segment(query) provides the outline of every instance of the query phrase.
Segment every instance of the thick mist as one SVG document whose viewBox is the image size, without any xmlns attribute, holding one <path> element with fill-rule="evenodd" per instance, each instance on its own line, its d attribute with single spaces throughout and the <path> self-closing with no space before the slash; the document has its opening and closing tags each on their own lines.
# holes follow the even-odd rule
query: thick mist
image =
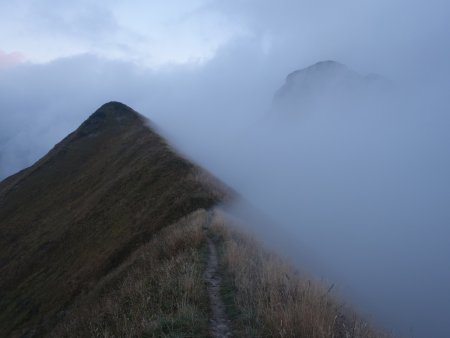
<svg viewBox="0 0 450 338">
<path fill-rule="evenodd" d="M 299 267 L 335 284 L 346 300 L 382 326 L 411 337 L 450 337 L 450 291 L 450 210 L 450 133 L 449 97 L 450 75 L 449 5 L 444 1 L 379 1 L 371 3 L 356 1 L 251 1 L 201 1 L 183 22 L 183 34 L 187 34 L 192 21 L 199 15 L 204 19 L 222 17 L 218 31 L 226 31 L 229 26 L 240 27 L 238 35 L 232 35 L 219 45 L 206 60 L 173 64 L 175 57 L 153 69 L 139 62 L 150 49 L 136 34 L 127 41 L 129 31 L 120 35 L 121 58 L 97 48 L 115 48 L 110 31 L 117 33 L 124 24 L 112 15 L 102 16 L 108 21 L 97 34 L 90 34 L 89 29 L 96 21 L 95 15 L 71 21 L 92 23 L 83 27 L 81 36 L 67 20 L 62 28 L 70 33 L 63 55 L 39 64 L 27 60 L 27 53 L 13 54 L 14 38 L 3 36 L 6 45 L 0 47 L 0 179 L 32 164 L 106 101 L 120 100 L 150 118 L 177 148 L 238 191 L 246 201 L 233 209 L 261 239 L 287 256 Z M 376 73 L 382 81 L 370 90 L 355 82 L 345 92 L 321 85 L 330 79 L 318 69 L 313 80 L 320 76 L 319 89 L 295 91 L 280 104 L 273 100 L 291 72 L 329 59 L 340 61 L 362 76 Z M 66 55 L 74 35 L 86 52 Z M 30 8 L 27 21 L 35 31 L 40 14 Z M 52 20 L 46 20 L 45 31 L 59 30 L 58 40 L 67 38 Z M 262 212 L 258 219 L 245 210 L 246 202 Z M 174 33 L 179 32 L 178 21 L 171 21 Z M 109 12 L 97 3 L 100 13 Z M 160 39 L 169 48 L 171 42 Z M 52 46 L 52 56 L 59 48 Z"/>
<path fill-rule="evenodd" d="M 396 96 L 381 104 L 359 105 L 336 111 L 334 106 L 322 105 L 295 118 L 283 116 L 263 124 L 259 130 L 248 133 L 238 144 L 233 154 L 240 157 L 228 160 L 238 164 L 242 180 L 237 187 L 242 194 L 275 221 L 276 228 L 265 227 L 263 234 L 255 223 L 250 228 L 269 242 L 277 241 L 280 249 L 301 266 L 307 267 L 319 276 L 336 283 L 346 298 L 361 308 L 366 315 L 373 316 L 375 321 L 399 333 L 421 337 L 446 337 L 450 331 L 447 316 L 450 310 L 450 296 L 447 290 L 450 279 L 450 271 L 447 266 L 450 255 L 449 236 L 450 211 L 448 205 L 450 194 L 450 138 L 448 134 L 450 119 L 446 114 L 448 105 L 438 105 L 435 96 L 427 98 L 427 103 L 413 99 L 417 93 L 408 93 L 408 97 Z M 227 164 L 223 163 L 213 171 L 219 172 Z"/>
</svg>

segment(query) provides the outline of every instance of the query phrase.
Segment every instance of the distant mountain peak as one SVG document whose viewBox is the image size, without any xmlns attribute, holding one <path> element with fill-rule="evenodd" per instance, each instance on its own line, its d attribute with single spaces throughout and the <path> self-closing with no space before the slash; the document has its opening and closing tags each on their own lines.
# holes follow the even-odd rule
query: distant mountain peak
<svg viewBox="0 0 450 338">
<path fill-rule="evenodd" d="M 295 71 L 289 74 L 287 78 L 288 80 L 293 78 L 303 73 L 320 72 L 349 72 L 356 73 L 351 70 L 345 65 L 339 62 L 331 60 L 327 60 L 323 61 L 320 61 L 312 65 L 302 69 L 298 70 Z"/>
<path fill-rule="evenodd" d="M 322 86 L 333 85 L 352 82 L 360 78 L 364 77 L 343 64 L 336 61 L 328 60 L 326 61 L 321 61 L 302 69 L 294 71 L 287 76 L 285 84 L 280 90 L 280 94 L 287 92 L 294 87 L 304 87 L 302 88 L 298 88 L 304 90 L 309 88 Z"/>
<path fill-rule="evenodd" d="M 362 97 L 382 87 L 387 81 L 381 77 L 373 74 L 367 76 L 359 73 L 339 62 L 330 60 L 321 61 L 302 69 L 294 71 L 287 76 L 284 84 L 275 94 L 273 105 L 273 110 L 289 111 L 304 110 L 326 104 L 332 105 L 340 100 L 349 101 Z"/>
</svg>

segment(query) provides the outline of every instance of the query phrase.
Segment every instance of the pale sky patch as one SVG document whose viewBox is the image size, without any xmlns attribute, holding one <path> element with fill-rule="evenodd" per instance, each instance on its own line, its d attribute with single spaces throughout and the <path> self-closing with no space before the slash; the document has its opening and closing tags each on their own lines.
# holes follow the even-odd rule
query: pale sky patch
<svg viewBox="0 0 450 338">
<path fill-rule="evenodd" d="M 6 52 L 0 49 L 0 67 L 7 67 L 15 65 L 21 63 L 25 61 L 25 56 L 21 53 L 16 51 L 12 52 Z"/>
<path fill-rule="evenodd" d="M 20 0 L 14 3 L 0 2 L 0 39 L 5 49 L 19 49 L 25 52 L 30 62 L 45 63 L 59 58 L 88 53 L 110 59 L 129 61 L 152 68 L 168 64 L 201 63 L 211 59 L 217 50 L 231 40 L 248 34 L 243 26 L 238 24 L 207 5 L 212 1 L 204 0 L 172 0 L 161 2 L 152 2 L 137 0 L 125 3 L 116 1 L 105 3 L 97 0 L 91 1 L 65 2 Z"/>
</svg>

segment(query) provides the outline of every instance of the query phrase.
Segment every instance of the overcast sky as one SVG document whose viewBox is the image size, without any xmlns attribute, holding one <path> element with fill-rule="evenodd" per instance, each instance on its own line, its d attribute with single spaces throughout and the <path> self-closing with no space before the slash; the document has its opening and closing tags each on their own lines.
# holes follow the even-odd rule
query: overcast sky
<svg viewBox="0 0 450 338">
<path fill-rule="evenodd" d="M 425 2 L 416 0 L 375 1 L 363 0 L 334 1 L 330 0 L 286 0 L 282 1 L 260 0 L 229 1 L 191 0 L 146 1 L 142 0 L 120 1 L 81 0 L 76 2 L 19 0 L 15 1 L 0 1 L 0 20 L 1 64 L 25 61 L 36 63 L 48 62 L 59 58 L 87 53 L 110 59 L 129 61 L 152 68 L 170 64 L 203 63 L 214 58 L 220 49 L 237 39 L 250 39 L 258 42 L 261 53 L 279 55 L 289 52 L 281 61 L 291 60 L 297 66 L 324 58 L 337 58 L 374 71 L 401 66 L 412 67 L 425 61 L 442 63 L 446 61 L 448 49 L 449 6 L 446 0 L 433 0 Z"/>
<path fill-rule="evenodd" d="M 414 335 L 425 338 L 432 328 L 436 337 L 450 336 L 450 326 L 445 319 L 450 310 L 450 269 L 449 216 L 446 210 L 450 189 L 448 174 L 450 167 L 449 111 L 450 65 L 450 2 L 446 0 L 240 0 L 88 1 L 0 0 L 0 179 L 32 164 L 105 102 L 113 100 L 122 101 L 153 120 L 177 147 L 234 187 L 283 226 L 288 234 L 281 241 L 287 253 L 297 258 L 299 242 L 339 273 L 319 272 L 354 290 L 348 294 L 371 316 L 384 325 L 405 331 L 416 325 Z M 382 114 L 374 107 L 355 117 L 335 115 L 328 121 L 329 108 L 307 122 L 286 130 L 266 122 L 273 96 L 290 72 L 322 60 L 340 61 L 361 74 L 375 73 L 387 80 L 399 95 Z M 269 229 L 265 237 L 274 238 Z M 380 275 L 387 275 L 379 284 Z"/>
<path fill-rule="evenodd" d="M 0 177 L 10 174 L 35 160 L 105 100 L 122 100 L 156 120 L 172 128 L 177 122 L 169 112 L 185 106 L 184 115 L 207 110 L 208 101 L 229 109 L 227 113 L 250 119 L 251 114 L 258 114 L 269 105 L 274 91 L 282 84 L 286 75 L 292 71 L 326 59 L 338 60 L 363 73 L 376 73 L 390 79 L 413 83 L 449 78 L 449 5 L 447 1 L 389 0 L 374 1 L 294 0 L 276 1 L 270 0 L 216 1 L 212 0 L 118 1 L 84 0 L 80 1 L 18 0 L 0 2 L 0 144 L 1 150 Z M 212 119 L 224 117 L 215 108 L 205 115 Z M 167 94 L 177 99 L 167 100 Z"/>
</svg>

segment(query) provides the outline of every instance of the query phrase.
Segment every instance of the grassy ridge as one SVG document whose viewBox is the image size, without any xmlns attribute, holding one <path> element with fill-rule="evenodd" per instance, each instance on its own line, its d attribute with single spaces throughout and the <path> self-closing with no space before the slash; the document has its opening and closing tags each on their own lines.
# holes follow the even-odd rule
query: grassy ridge
<svg viewBox="0 0 450 338">
<path fill-rule="evenodd" d="M 107 337 L 207 337 L 210 314 L 207 290 L 202 276 L 205 270 L 208 251 L 205 244 L 207 234 L 215 239 L 219 248 L 224 283 L 223 294 L 236 337 L 383 337 L 356 315 L 344 309 L 331 293 L 329 287 L 296 272 L 291 266 L 274 254 L 267 251 L 254 240 L 236 230 L 227 217 L 216 211 L 208 233 L 201 229 L 209 221 L 208 210 L 233 194 L 205 172 L 177 154 L 155 132 L 148 128 L 145 119 L 125 105 L 114 102 L 103 106 L 36 164 L 0 183 L 0 332 L 0 336 Z"/>
<path fill-rule="evenodd" d="M 156 232 L 200 208 L 208 208 L 222 199 L 224 195 L 211 178 L 194 165 L 174 152 L 160 136 L 146 126 L 146 121 L 138 114 L 125 105 L 113 102 L 103 106 L 98 110 L 74 132 L 67 137 L 33 166 L 7 179 L 0 183 L 0 305 L 0 336 L 16 336 L 46 333 L 59 321 L 66 308 L 78 298 L 91 291 L 102 278 L 122 263 L 131 253 L 150 240 Z"/>
</svg>

